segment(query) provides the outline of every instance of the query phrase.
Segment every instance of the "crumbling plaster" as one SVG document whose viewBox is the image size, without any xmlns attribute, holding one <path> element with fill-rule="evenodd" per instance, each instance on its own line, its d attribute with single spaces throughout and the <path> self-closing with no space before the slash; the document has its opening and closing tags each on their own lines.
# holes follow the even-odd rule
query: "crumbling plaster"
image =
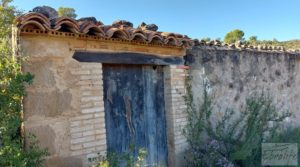
<svg viewBox="0 0 300 167">
<path fill-rule="evenodd" d="M 238 111 L 245 107 L 245 99 L 250 96 L 259 93 L 264 93 L 271 96 L 274 100 L 274 104 L 282 111 L 288 110 L 292 112 L 293 116 L 286 121 L 290 122 L 289 125 L 299 125 L 300 111 L 300 92 L 299 88 L 300 80 L 299 54 L 282 51 L 271 51 L 247 49 L 232 49 L 227 47 L 215 46 L 196 46 L 188 51 L 188 63 L 190 67 L 190 71 L 192 78 L 193 93 L 196 98 L 196 104 L 199 105 L 203 94 L 204 82 L 208 83 L 208 89 L 209 93 L 213 98 L 215 115 L 223 116 L 225 109 L 234 109 Z"/>
</svg>

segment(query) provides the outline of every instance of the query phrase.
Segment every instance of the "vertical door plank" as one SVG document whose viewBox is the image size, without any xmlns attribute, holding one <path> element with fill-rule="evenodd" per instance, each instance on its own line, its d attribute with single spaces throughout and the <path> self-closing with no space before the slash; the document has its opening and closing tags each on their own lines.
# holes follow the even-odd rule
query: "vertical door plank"
<svg viewBox="0 0 300 167">
<path fill-rule="evenodd" d="M 167 165 L 166 120 L 165 115 L 163 75 L 163 67 L 159 66 L 155 67 L 151 66 L 131 65 L 119 65 L 103 64 L 104 101 L 105 109 L 107 139 L 108 151 L 113 151 L 119 153 L 127 152 L 131 145 L 135 145 L 135 155 L 139 148 L 145 148 L 148 152 L 146 159 L 146 164 L 160 164 Z"/>
</svg>

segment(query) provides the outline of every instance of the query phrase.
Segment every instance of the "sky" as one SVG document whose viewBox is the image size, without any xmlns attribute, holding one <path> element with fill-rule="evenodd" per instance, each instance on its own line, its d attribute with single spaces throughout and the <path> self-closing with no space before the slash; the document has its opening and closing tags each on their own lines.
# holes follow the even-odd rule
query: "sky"
<svg viewBox="0 0 300 167">
<path fill-rule="evenodd" d="M 259 40 L 271 40 L 275 38 L 281 41 L 296 39 L 300 39 L 300 0 L 15 0 L 12 4 L 27 12 L 37 6 L 45 5 L 50 6 L 56 9 L 61 6 L 64 7 L 71 7 L 75 9 L 78 16 L 77 18 L 84 17 L 93 16 L 105 24 L 110 24 L 114 21 L 119 19 L 123 20 L 127 20 L 133 23 L 135 28 L 143 22 L 149 24 L 154 23 L 159 27 L 159 31 L 170 32 L 174 32 L 187 35 L 192 38 L 196 38 L 200 39 L 205 37 L 209 37 L 213 39 L 219 38 L 223 39 L 226 33 L 234 29 L 240 29 L 245 32 L 246 40 L 250 36 L 257 36 Z"/>
</svg>

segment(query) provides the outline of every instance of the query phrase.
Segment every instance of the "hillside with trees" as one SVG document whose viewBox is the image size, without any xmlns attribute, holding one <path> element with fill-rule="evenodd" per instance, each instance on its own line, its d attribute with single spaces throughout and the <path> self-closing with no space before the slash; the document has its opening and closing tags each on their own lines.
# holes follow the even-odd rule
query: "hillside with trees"
<svg viewBox="0 0 300 167">
<path fill-rule="evenodd" d="M 288 50 L 290 49 L 295 50 L 299 50 L 300 48 L 300 39 L 296 39 L 284 41 L 279 41 L 275 38 L 272 40 L 262 40 L 260 39 L 256 36 L 251 36 L 247 39 L 243 36 L 245 35 L 244 31 L 243 31 L 239 29 L 234 29 L 226 34 L 224 37 L 224 38 L 223 42 L 229 44 L 235 43 L 239 41 L 240 42 L 243 44 L 247 45 L 251 45 L 256 46 L 260 45 L 265 46 L 263 45 L 270 46 L 279 46 L 283 47 Z M 215 39 L 207 37 L 200 39 L 208 42 L 213 40 Z M 219 38 L 217 38 L 216 40 L 223 41 Z"/>
<path fill-rule="evenodd" d="M 300 49 L 300 39 L 295 39 L 297 40 L 291 40 L 287 41 L 279 42 L 279 45 L 283 46 L 288 49 Z"/>
</svg>

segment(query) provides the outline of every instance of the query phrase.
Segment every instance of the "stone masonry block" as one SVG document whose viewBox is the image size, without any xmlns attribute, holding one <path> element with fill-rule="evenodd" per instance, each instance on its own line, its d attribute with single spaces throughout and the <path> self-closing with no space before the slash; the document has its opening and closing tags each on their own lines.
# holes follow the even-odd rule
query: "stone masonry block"
<svg viewBox="0 0 300 167">
<path fill-rule="evenodd" d="M 88 113 L 105 112 L 104 111 L 104 107 L 96 107 L 92 108 L 82 109 L 81 112 L 85 114 Z"/>
<path fill-rule="evenodd" d="M 71 139 L 71 144 L 75 144 L 88 142 L 93 141 L 95 140 L 95 136 L 90 136 L 86 137 L 79 138 L 73 139 Z"/>
</svg>

